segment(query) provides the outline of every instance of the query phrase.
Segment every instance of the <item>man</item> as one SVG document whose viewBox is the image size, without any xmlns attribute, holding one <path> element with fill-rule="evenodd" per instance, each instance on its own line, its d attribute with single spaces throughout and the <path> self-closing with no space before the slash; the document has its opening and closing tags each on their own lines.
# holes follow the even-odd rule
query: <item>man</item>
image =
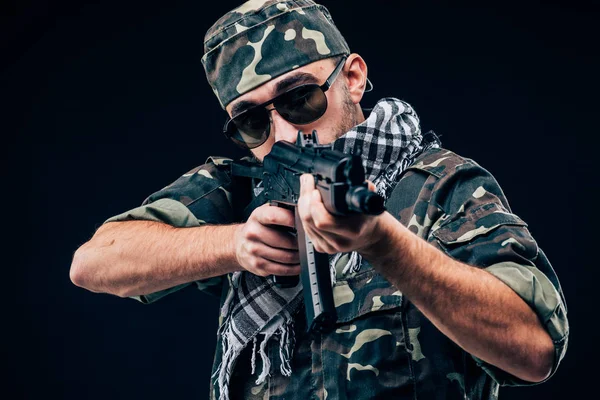
<svg viewBox="0 0 600 400">
<path fill-rule="evenodd" d="M 190 284 L 222 298 L 218 344 L 211 383 L 211 398 L 283 399 L 464 398 L 496 399 L 499 385 L 524 385 L 542 382 L 553 374 L 566 351 L 568 335 L 566 307 L 556 275 L 522 220 L 512 213 L 499 185 L 489 173 L 474 162 L 441 148 L 435 135 L 422 136 L 416 112 L 405 102 L 391 98 L 381 99 L 367 116 L 359 104 L 369 84 L 365 60 L 351 52 L 326 9 L 309 0 L 251 0 L 225 15 L 206 32 L 203 62 L 209 83 L 229 117 L 224 133 L 261 162 L 278 140 L 295 142 L 299 131 L 317 131 L 321 142 L 346 153 L 361 153 L 370 186 L 386 199 L 387 212 L 379 215 L 334 216 L 326 210 L 310 175 L 303 176 L 298 210 L 304 229 L 318 251 L 329 253 L 337 320 L 334 331 L 308 336 L 302 311 L 301 285 L 286 289 L 273 284 L 271 276 L 291 276 L 300 274 L 298 244 L 288 229 L 296 226 L 292 211 L 264 204 L 255 208 L 245 222 L 236 219 L 232 196 L 236 189 L 223 159 L 213 158 L 144 201 L 143 206 L 109 219 L 74 256 L 70 279 L 78 286 L 149 303 Z M 253 192 L 259 197 L 263 186 L 258 181 Z"/>
</svg>

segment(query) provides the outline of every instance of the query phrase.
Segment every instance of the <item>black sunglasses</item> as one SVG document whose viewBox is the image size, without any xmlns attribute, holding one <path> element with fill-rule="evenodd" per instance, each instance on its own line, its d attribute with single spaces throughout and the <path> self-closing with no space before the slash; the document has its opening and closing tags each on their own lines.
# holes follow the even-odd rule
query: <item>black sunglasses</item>
<svg viewBox="0 0 600 400">
<path fill-rule="evenodd" d="M 262 104 L 250 108 L 232 118 L 227 120 L 223 129 L 225 136 L 241 147 L 247 149 L 253 149 L 263 144 L 270 135 L 270 117 L 269 112 L 275 110 L 288 122 L 300 125 L 309 124 L 320 118 L 325 112 L 328 105 L 325 93 L 332 85 L 342 69 L 347 58 L 345 55 L 339 62 L 324 84 L 320 85 L 313 83 L 300 85 L 289 90 Z M 265 107 L 273 103 L 273 108 L 269 109 Z"/>
</svg>

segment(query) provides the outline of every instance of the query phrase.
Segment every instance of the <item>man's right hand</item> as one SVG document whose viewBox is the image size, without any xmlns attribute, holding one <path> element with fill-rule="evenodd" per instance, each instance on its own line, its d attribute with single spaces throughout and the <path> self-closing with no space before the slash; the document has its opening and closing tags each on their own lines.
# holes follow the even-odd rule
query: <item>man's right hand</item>
<svg viewBox="0 0 600 400">
<path fill-rule="evenodd" d="M 297 239 L 285 228 L 295 228 L 295 216 L 293 210 L 266 204 L 255 209 L 250 216 L 245 224 L 240 225 L 235 234 L 235 248 L 237 261 L 242 268 L 256 275 L 262 276 L 275 275 L 279 276 L 300 275 L 300 264 Z"/>
</svg>

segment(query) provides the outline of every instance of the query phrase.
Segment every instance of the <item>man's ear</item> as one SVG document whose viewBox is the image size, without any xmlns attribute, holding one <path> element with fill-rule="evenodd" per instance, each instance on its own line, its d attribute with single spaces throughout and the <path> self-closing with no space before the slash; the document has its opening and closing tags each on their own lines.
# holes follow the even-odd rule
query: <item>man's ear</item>
<svg viewBox="0 0 600 400">
<path fill-rule="evenodd" d="M 360 55 L 354 53 L 349 55 L 347 59 L 343 70 L 346 77 L 348 87 L 351 98 L 354 104 L 358 104 L 361 100 L 365 91 L 367 84 L 367 73 L 368 71 L 366 63 Z"/>
</svg>

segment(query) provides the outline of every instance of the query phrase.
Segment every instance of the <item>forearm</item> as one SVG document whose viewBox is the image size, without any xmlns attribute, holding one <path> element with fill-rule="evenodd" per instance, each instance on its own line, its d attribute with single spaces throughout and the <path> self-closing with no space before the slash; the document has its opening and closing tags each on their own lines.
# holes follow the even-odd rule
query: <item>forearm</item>
<svg viewBox="0 0 600 400">
<path fill-rule="evenodd" d="M 94 292 L 109 293 L 124 297 L 151 293 L 185 283 L 217 276 L 240 269 L 236 259 L 233 238 L 238 225 L 204 226 L 189 228 L 176 228 L 163 223 L 147 221 L 108 222 L 98 230 L 90 241 L 81 246 L 74 255 L 70 274 L 72 282 Z"/>
<path fill-rule="evenodd" d="M 483 270 L 466 265 L 451 258 L 409 231 L 388 213 L 382 216 L 378 229 L 383 239 L 362 254 L 381 273 L 401 291 L 441 331 L 466 351 L 501 369 L 527 381 L 540 381 L 549 373 L 553 360 L 553 343 L 534 312 L 515 292 L 497 278 Z"/>
</svg>

